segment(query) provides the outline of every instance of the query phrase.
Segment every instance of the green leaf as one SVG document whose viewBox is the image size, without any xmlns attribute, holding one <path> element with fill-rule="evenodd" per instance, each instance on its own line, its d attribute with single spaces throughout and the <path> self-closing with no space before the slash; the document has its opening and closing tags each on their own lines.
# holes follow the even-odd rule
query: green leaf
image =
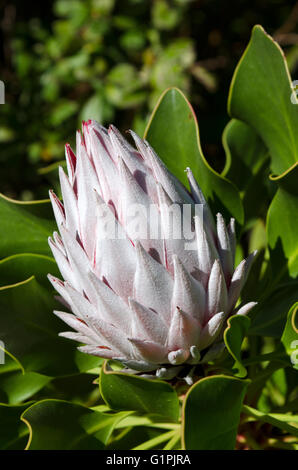
<svg viewBox="0 0 298 470">
<path fill-rule="evenodd" d="M 298 369 L 298 317 L 297 313 L 298 309 L 298 302 L 296 302 L 291 308 L 288 313 L 287 322 L 281 338 L 281 341 L 284 346 L 286 351 L 290 358 L 292 364 L 295 369 Z"/>
<path fill-rule="evenodd" d="M 281 348 L 277 348 L 277 350 L 272 353 L 272 358 L 266 357 L 259 357 L 259 363 L 266 361 L 268 365 L 266 365 L 257 371 L 253 373 L 253 379 L 247 390 L 247 403 L 257 403 L 265 390 L 266 390 L 266 386 L 272 377 L 278 370 L 283 369 L 288 366 L 288 361 Z M 254 360 L 254 358 L 251 359 Z"/>
<path fill-rule="evenodd" d="M 51 254 L 47 239 L 55 229 L 55 223 L 46 218 L 50 208 L 49 201 L 37 201 L 30 203 L 23 203 L 9 199 L 0 194 L 0 216 L 1 224 L 0 247 L 0 257 L 6 257 L 14 254 L 27 252 L 32 254 L 32 252 L 47 255 Z"/>
<path fill-rule="evenodd" d="M 0 374 L 0 396 L 2 401 L 6 401 L 10 404 L 17 404 L 22 402 L 32 397 L 36 393 L 44 387 L 51 379 L 51 378 L 34 372 L 30 372 L 22 374 L 22 372 L 14 372 L 16 373 L 6 374 L 4 377 Z"/>
<path fill-rule="evenodd" d="M 200 185 L 205 196 L 214 207 L 218 210 L 231 214 L 242 224 L 243 218 L 243 210 L 239 194 L 235 186 L 229 181 L 214 171 L 208 163 L 203 155 L 200 143 L 198 124 L 193 109 L 181 91 L 175 88 L 170 88 L 163 93 L 153 112 L 145 133 L 145 137 L 149 142 L 173 174 L 185 184 L 187 184 L 187 179 L 185 173 L 186 167 L 190 167 Z"/>
<path fill-rule="evenodd" d="M 294 302 L 297 301 L 298 283 L 298 246 L 297 242 L 298 224 L 298 188 L 296 183 L 298 175 L 298 165 L 296 164 L 279 177 L 271 178 L 279 187 L 271 203 L 267 216 L 267 235 L 270 251 L 270 257 L 271 279 L 259 300 L 259 304 L 253 314 L 251 333 L 268 336 L 275 336 L 280 337 L 285 325 L 287 313 Z"/>
<path fill-rule="evenodd" d="M 52 378 L 33 372 L 25 372 L 20 363 L 12 356 L 6 354 L 5 359 L 5 366 L 0 364 L 0 401 L 3 402 L 14 405 L 27 400 L 44 387 Z"/>
<path fill-rule="evenodd" d="M 23 450 L 25 446 L 28 439 L 28 435 L 29 431 L 25 424 L 20 421 L 21 413 L 31 404 L 30 403 L 17 406 L 12 406 L 4 404 L 0 404 L 0 450 Z"/>
<path fill-rule="evenodd" d="M 277 288 L 272 292 L 269 285 L 267 292 L 265 292 L 266 296 L 264 300 L 261 299 L 258 305 L 254 309 L 251 315 L 252 319 L 251 327 L 249 331 L 249 335 L 256 335 L 280 338 L 285 326 L 287 313 L 292 304 L 297 300 L 298 285 L 297 281 L 291 283 L 287 283 Z"/>
<path fill-rule="evenodd" d="M 58 336 L 65 326 L 53 313 L 53 309 L 57 306 L 50 292 L 38 283 L 33 275 L 31 278 L 17 284 L 0 288 L 0 322 L 1 340 L 5 343 L 5 348 L 19 360 L 25 370 L 39 373 L 51 377 L 70 374 L 92 369 L 100 364 L 100 359 L 79 352 L 71 341 Z"/>
<path fill-rule="evenodd" d="M 273 258 L 273 269 L 276 276 L 274 280 L 275 284 L 288 274 L 292 278 L 298 277 L 298 246 L 297 242 L 298 224 L 298 188 L 297 184 L 298 172 L 298 164 L 296 164 L 283 174 L 278 177 L 270 178 L 278 184 L 278 190 L 269 209 L 267 219 L 267 228 L 268 240 L 271 251 L 271 258 Z"/>
<path fill-rule="evenodd" d="M 32 450 L 100 450 L 104 449 L 116 423 L 128 414 L 126 413 L 108 414 L 93 410 L 70 402 L 57 400 L 43 400 L 33 405 L 24 412 L 21 419 L 26 423 L 30 431 L 30 437 L 26 448 Z"/>
<path fill-rule="evenodd" d="M 179 13 L 178 9 L 171 8 L 166 1 L 162 0 L 161 1 L 152 3 L 152 17 L 154 26 L 158 29 L 165 30 L 170 30 L 175 27 L 179 19 Z"/>
<path fill-rule="evenodd" d="M 140 416 L 136 414 L 130 414 L 120 422 L 116 425 L 115 429 L 119 429 L 129 427 L 148 427 L 167 430 L 179 430 L 181 424 L 169 422 L 156 422 L 151 420 L 150 416 Z M 109 407 L 105 405 L 100 405 L 97 407 L 92 408 L 101 411 L 110 411 Z"/>
<path fill-rule="evenodd" d="M 233 450 L 235 447 L 237 431 L 240 419 L 240 415 L 243 401 L 247 386 L 249 382 L 235 378 L 221 375 L 223 376 L 211 376 L 202 379 L 191 387 L 185 398 L 183 413 L 184 417 L 183 428 L 183 447 L 187 450 Z"/>
<path fill-rule="evenodd" d="M 177 423 L 179 415 L 179 402 L 177 394 L 169 384 L 160 380 L 151 380 L 131 375 L 121 372 L 117 372 L 107 369 L 107 362 L 101 371 L 100 382 L 101 393 L 104 400 L 111 409 L 116 410 L 130 410 L 137 411 L 143 414 L 155 415 L 164 420 L 169 420 Z"/>
<path fill-rule="evenodd" d="M 250 180 L 256 173 L 266 158 L 268 153 L 265 146 L 260 138 L 252 128 L 243 122 L 233 118 L 225 127 L 222 137 L 223 146 L 226 153 L 226 164 L 222 174 L 235 183 L 240 190 L 244 190 L 248 185 Z"/>
<path fill-rule="evenodd" d="M 110 440 L 106 449 L 111 451 L 120 450 L 134 449 L 138 446 L 142 446 L 145 445 L 149 442 L 161 435 L 165 434 L 165 432 L 159 429 L 146 426 L 140 426 L 136 427 L 132 426 L 124 430 L 113 439 Z"/>
<path fill-rule="evenodd" d="M 241 192 L 241 196 L 246 220 L 253 219 L 267 212 L 267 203 L 269 199 L 268 190 L 270 183 L 268 179 L 269 173 L 269 157 L 267 149 L 261 139 L 252 128 L 243 122 L 236 119 L 232 119 L 225 128 L 222 136 L 222 140 L 226 155 L 226 165 L 221 175 L 224 176 L 234 183 Z"/>
<path fill-rule="evenodd" d="M 254 418 L 259 421 L 271 424 L 271 425 L 279 428 L 295 436 L 298 436 L 298 417 L 287 414 L 275 413 L 264 413 L 258 410 L 244 404 L 242 411 L 249 416 Z"/>
<path fill-rule="evenodd" d="M 250 125 L 262 139 L 269 150 L 272 161 L 272 170 L 279 175 L 286 170 L 298 160 L 298 137 L 297 133 L 298 123 L 298 107 L 291 102 L 291 95 L 293 91 L 291 84 L 291 79 L 283 53 L 277 43 L 267 34 L 261 26 L 257 25 L 253 29 L 251 39 L 235 71 L 232 81 L 229 95 L 228 108 L 230 115 L 243 121 Z"/>
<path fill-rule="evenodd" d="M 227 323 L 228 325 L 224 333 L 224 341 L 229 352 L 235 361 L 234 365 L 232 370 L 235 376 L 242 378 L 247 375 L 247 371 L 242 363 L 241 358 L 241 346 L 244 338 L 249 328 L 251 322 L 249 318 L 245 316 L 239 315 L 234 315 L 228 319 Z"/>
</svg>

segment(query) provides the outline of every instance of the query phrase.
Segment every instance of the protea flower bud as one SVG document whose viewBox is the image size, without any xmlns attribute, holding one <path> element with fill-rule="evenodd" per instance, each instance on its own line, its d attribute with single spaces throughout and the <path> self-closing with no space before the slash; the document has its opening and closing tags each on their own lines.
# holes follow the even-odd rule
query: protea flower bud
<svg viewBox="0 0 298 470">
<path fill-rule="evenodd" d="M 50 196 L 60 234 L 55 233 L 49 243 L 63 278 L 63 282 L 49 275 L 49 279 L 72 313 L 54 312 L 75 331 L 60 334 L 84 344 L 79 350 L 89 354 L 117 360 L 132 371 L 155 372 L 158 377 L 173 377 L 181 365 L 194 364 L 207 360 L 220 348 L 223 329 L 227 319 L 232 313 L 245 314 L 256 304 L 252 302 L 234 309 L 248 274 L 253 255 L 242 261 L 234 271 L 235 245 L 235 222 L 233 218 L 227 227 L 222 216 L 218 213 L 216 224 L 190 169 L 186 169 L 190 187 L 190 192 L 171 174 L 147 142 L 131 132 L 137 148 L 132 147 L 113 126 L 107 130 L 93 120 L 83 124 L 83 136 L 77 132 L 76 156 L 66 144 L 67 177 L 60 167 L 60 179 L 63 203 L 50 191 Z M 189 214 L 194 238 L 189 249 L 189 240 L 183 233 L 175 237 L 174 231 L 185 217 L 184 207 L 190 208 Z M 203 208 L 203 218 L 195 214 L 196 204 Z M 113 236 L 106 226 L 113 227 Z M 135 214 L 136 207 L 138 211 L 137 224 Z"/>
</svg>

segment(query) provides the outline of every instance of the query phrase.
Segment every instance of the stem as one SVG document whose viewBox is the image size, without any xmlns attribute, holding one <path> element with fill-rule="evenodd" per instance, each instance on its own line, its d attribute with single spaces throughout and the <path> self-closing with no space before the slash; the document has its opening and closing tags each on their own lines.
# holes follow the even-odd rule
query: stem
<svg viewBox="0 0 298 470">
<path fill-rule="evenodd" d="M 149 449 L 154 448 L 160 444 L 173 438 L 172 437 L 178 432 L 175 430 L 174 431 L 170 431 L 161 435 L 151 439 L 133 448 L 132 450 L 145 450 Z"/>
</svg>

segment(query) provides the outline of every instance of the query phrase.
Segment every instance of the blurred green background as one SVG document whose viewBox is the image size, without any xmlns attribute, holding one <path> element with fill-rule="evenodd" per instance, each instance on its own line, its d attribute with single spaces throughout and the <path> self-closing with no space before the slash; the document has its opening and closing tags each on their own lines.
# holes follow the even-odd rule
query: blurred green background
<svg viewBox="0 0 298 470">
<path fill-rule="evenodd" d="M 221 134 L 228 119 L 226 104 L 232 74 L 249 40 L 252 26 L 259 23 L 280 43 L 287 56 L 293 77 L 297 71 L 298 55 L 298 3 L 281 0 L 232 0 L 228 2 L 217 0 L 63 0 L 36 2 L 1 0 L 1 78 L 6 88 L 6 103 L 0 106 L 0 191 L 11 197 L 25 200 L 47 197 L 49 187 L 55 185 L 57 163 L 64 159 L 64 145 L 67 141 L 74 146 L 75 130 L 80 127 L 83 119 L 93 118 L 107 125 L 112 122 L 122 131 L 132 128 L 142 135 L 151 112 L 160 94 L 169 86 L 177 86 L 187 94 L 198 116 L 203 150 L 210 164 L 219 171 L 223 168 L 225 158 L 221 142 Z"/>
</svg>

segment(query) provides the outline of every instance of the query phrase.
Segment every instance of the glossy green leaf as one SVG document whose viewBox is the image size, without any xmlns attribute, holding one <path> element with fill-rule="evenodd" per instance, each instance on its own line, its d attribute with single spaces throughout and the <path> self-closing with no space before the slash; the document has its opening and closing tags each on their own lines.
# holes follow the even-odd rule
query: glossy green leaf
<svg viewBox="0 0 298 470">
<path fill-rule="evenodd" d="M 291 97 L 293 90 L 289 73 L 283 53 L 278 45 L 264 30 L 261 26 L 257 25 L 253 29 L 251 39 L 236 69 L 233 77 L 229 95 L 228 108 L 230 115 L 245 122 L 252 127 L 261 138 L 269 150 L 272 161 L 272 169 L 275 173 L 279 174 L 285 171 L 298 160 L 298 137 L 297 133 L 298 123 L 298 107 L 291 102 Z"/>
<path fill-rule="evenodd" d="M 28 253 L 14 255 L 0 260 L 0 286 L 11 285 L 27 279 L 32 275 L 34 275 L 37 281 L 50 290 L 51 285 L 46 275 L 49 273 L 59 278 L 60 274 L 57 265 L 54 259 L 44 255 Z"/>
<path fill-rule="evenodd" d="M 22 414 L 22 419 L 27 425 L 30 431 L 30 437 L 26 448 L 32 450 L 100 450 L 104 449 L 116 423 L 124 417 L 126 413 L 109 414 L 96 411 L 90 409 L 70 402 L 57 400 L 43 400 L 33 405 Z"/>
<path fill-rule="evenodd" d="M 12 406 L 0 403 L 0 450 L 22 450 L 25 448 L 28 437 L 29 432 L 27 427 L 24 423 L 20 421 L 21 414 L 31 403 L 21 405 L 17 406 Z"/>
<path fill-rule="evenodd" d="M 179 402 L 177 394 L 169 384 L 163 381 L 157 380 L 151 380 L 131 375 L 122 372 L 116 372 L 108 369 L 106 364 L 102 369 L 100 380 L 100 387 L 103 398 L 112 410 L 130 410 L 137 411 L 143 414 L 155 415 L 164 420 L 169 420 L 173 422 L 177 422 L 179 415 Z"/>
<path fill-rule="evenodd" d="M 234 365 L 232 370 L 235 376 L 242 378 L 246 376 L 247 374 L 246 368 L 243 365 L 241 359 L 241 346 L 244 338 L 249 328 L 250 324 L 250 320 L 248 317 L 240 315 L 234 315 L 227 320 L 228 325 L 224 333 L 224 341 L 229 352 L 235 361 Z"/>
<path fill-rule="evenodd" d="M 271 203 L 267 216 L 267 235 L 270 251 L 270 259 L 271 277 L 259 300 L 259 304 L 253 314 L 251 333 L 268 336 L 275 336 L 280 337 L 284 328 L 288 311 L 294 302 L 297 301 L 298 283 L 298 245 L 297 241 L 298 225 L 298 189 L 297 185 L 298 169 L 298 165 L 294 165 L 288 171 L 276 178 L 270 178 L 278 185 L 278 189 Z"/>
<path fill-rule="evenodd" d="M 298 302 L 296 302 L 291 308 L 288 313 L 286 325 L 281 338 L 281 341 L 284 346 L 286 351 L 290 358 L 292 364 L 295 369 L 298 369 L 298 313 L 297 315 L 298 307 Z M 297 297 L 298 299 L 298 292 Z"/>
<path fill-rule="evenodd" d="M 225 213 L 233 216 L 241 223 L 243 220 L 243 210 L 239 194 L 235 186 L 229 181 L 214 171 L 208 163 L 203 155 L 200 143 L 198 124 L 193 110 L 190 104 L 180 90 L 174 88 L 170 88 L 163 93 L 153 113 L 150 121 L 145 132 L 145 137 L 174 175 L 187 185 L 187 179 L 185 173 L 186 167 L 190 167 L 200 185 L 205 196 L 209 201 L 215 210 L 220 210 Z"/>
<path fill-rule="evenodd" d="M 79 122 L 80 124 L 82 121 L 86 121 L 89 119 L 93 119 L 99 121 L 97 122 L 102 122 L 103 120 L 103 109 L 104 105 L 103 100 L 99 95 L 95 94 L 89 98 L 81 110 Z"/>
<path fill-rule="evenodd" d="M 71 341 L 58 336 L 59 332 L 63 331 L 64 325 L 53 313 L 53 309 L 58 307 L 51 293 L 38 283 L 33 276 L 27 280 L 11 286 L 0 288 L 0 322 L 1 340 L 5 343 L 5 348 L 19 360 L 25 370 L 35 372 L 52 377 L 59 375 L 64 375 L 94 368 L 101 363 L 100 359 L 79 352 Z"/>
<path fill-rule="evenodd" d="M 271 260 L 273 257 L 273 271 L 276 276 L 274 280 L 275 285 L 287 275 L 293 278 L 298 277 L 298 245 L 297 241 L 298 225 L 298 187 L 297 183 L 298 173 L 298 165 L 296 164 L 286 172 L 280 176 L 272 179 L 278 184 L 278 189 L 276 194 L 269 209 L 267 219 L 267 228 L 268 240 L 271 251 Z"/>
<path fill-rule="evenodd" d="M 47 239 L 55 229 L 54 219 L 50 220 L 46 216 L 50 210 L 50 205 L 48 201 L 36 201 L 32 203 L 23 203 L 9 199 L 0 194 L 0 217 L 1 223 L 0 246 L 0 257 L 6 257 L 18 253 L 38 253 L 46 255 L 50 255 L 50 250 Z"/>
<path fill-rule="evenodd" d="M 260 138 L 254 130 L 248 125 L 241 121 L 233 118 L 226 126 L 223 133 L 222 138 L 223 145 L 226 153 L 226 165 L 222 173 L 225 176 L 235 183 L 240 190 L 242 190 L 246 188 L 250 180 L 256 173 L 267 157 L 267 151 L 265 146 Z"/>
<path fill-rule="evenodd" d="M 5 365 L 1 364 L 0 367 L 0 402 L 11 404 L 17 404 L 29 399 L 37 392 L 45 386 L 52 378 L 33 372 L 25 372 L 20 363 L 12 356 L 5 354 Z"/>
<path fill-rule="evenodd" d="M 237 431 L 240 419 L 240 415 L 243 401 L 248 383 L 240 379 L 226 376 L 211 376 L 202 379 L 191 387 L 185 398 L 183 412 L 183 447 L 187 450 L 233 450 L 235 447 Z"/>
</svg>

